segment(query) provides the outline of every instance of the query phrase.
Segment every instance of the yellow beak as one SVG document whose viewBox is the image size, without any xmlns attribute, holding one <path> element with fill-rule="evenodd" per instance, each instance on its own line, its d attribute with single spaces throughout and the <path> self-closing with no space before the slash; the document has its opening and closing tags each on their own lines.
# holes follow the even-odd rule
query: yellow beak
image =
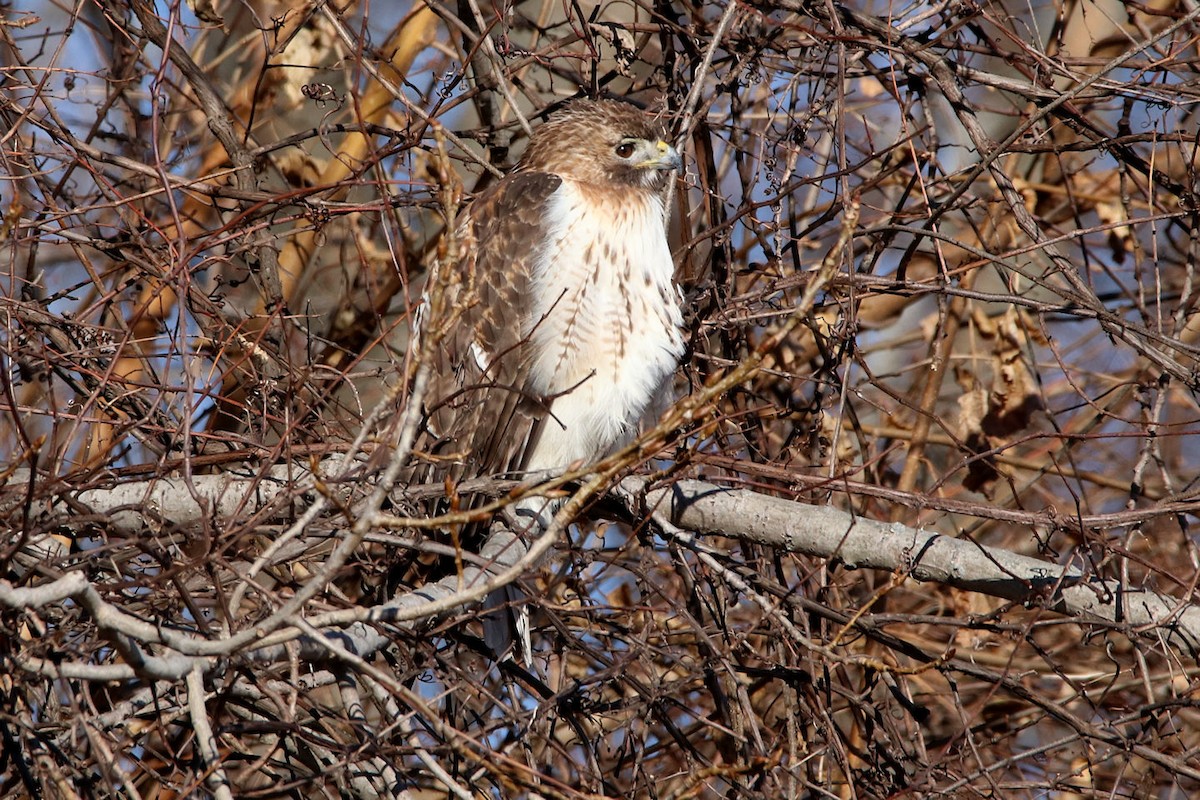
<svg viewBox="0 0 1200 800">
<path fill-rule="evenodd" d="M 682 159 L 678 151 L 666 141 L 660 140 L 653 145 L 653 153 L 647 153 L 648 157 L 636 164 L 636 168 L 649 169 L 661 169 L 678 170 L 682 165 Z"/>
</svg>

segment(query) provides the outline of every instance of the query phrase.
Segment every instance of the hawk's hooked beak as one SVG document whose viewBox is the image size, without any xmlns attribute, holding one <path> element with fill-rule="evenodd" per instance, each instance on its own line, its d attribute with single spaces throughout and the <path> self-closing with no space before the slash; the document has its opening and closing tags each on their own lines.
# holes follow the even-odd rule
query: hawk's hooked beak
<svg viewBox="0 0 1200 800">
<path fill-rule="evenodd" d="M 682 159 L 678 151 L 666 141 L 660 140 L 652 145 L 653 153 L 647 153 L 648 157 L 634 165 L 640 169 L 678 170 L 682 165 Z"/>
</svg>

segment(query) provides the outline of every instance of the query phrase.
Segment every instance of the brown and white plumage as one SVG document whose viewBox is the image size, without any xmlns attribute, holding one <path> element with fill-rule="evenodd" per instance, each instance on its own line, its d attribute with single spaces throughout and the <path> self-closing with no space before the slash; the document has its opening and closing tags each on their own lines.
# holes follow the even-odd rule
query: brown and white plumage
<svg viewBox="0 0 1200 800">
<path fill-rule="evenodd" d="M 625 102 L 576 100 L 536 129 L 517 169 L 475 199 L 457 230 L 457 261 L 438 266 L 433 277 L 445 294 L 444 308 L 458 315 L 441 341 L 426 402 L 432 451 L 453 478 L 558 469 L 601 457 L 634 434 L 637 423 L 675 369 L 682 354 L 681 313 L 665 231 L 665 194 L 680 157 L 645 113 Z"/>
</svg>

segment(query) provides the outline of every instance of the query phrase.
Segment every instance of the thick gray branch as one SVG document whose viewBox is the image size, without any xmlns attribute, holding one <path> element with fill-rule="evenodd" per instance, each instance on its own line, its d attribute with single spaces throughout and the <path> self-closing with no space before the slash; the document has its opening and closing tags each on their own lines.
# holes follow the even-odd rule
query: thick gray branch
<svg viewBox="0 0 1200 800">
<path fill-rule="evenodd" d="M 1151 633 L 1193 656 L 1200 648 L 1200 608 L 1168 596 L 1123 586 L 1117 581 L 1088 578 L 1071 566 L 1066 566 L 902 525 L 857 517 L 830 507 L 807 505 L 746 490 L 724 488 L 702 481 L 681 481 L 669 487 L 649 491 L 645 497 L 646 506 L 678 527 L 702 533 L 738 538 L 788 551 L 825 558 L 836 558 L 848 566 L 902 572 L 919 581 L 932 582 L 1046 608 L 1078 619 L 1118 624 L 1131 633 Z M 641 479 L 629 478 L 622 485 L 622 490 L 640 493 L 646 485 Z"/>
<path fill-rule="evenodd" d="M 1170 597 L 1087 576 L 1072 567 L 905 526 L 861 518 L 830 507 L 807 505 L 747 490 L 725 488 L 699 481 L 686 481 L 646 491 L 646 480 L 631 476 L 617 489 L 638 515 L 636 499 L 644 495 L 645 509 L 675 526 L 702 534 L 732 537 L 811 556 L 836 559 L 849 566 L 900 572 L 920 581 L 933 582 L 1045 608 L 1073 618 L 1116 625 L 1129 634 L 1149 634 L 1190 655 L 1200 650 L 1200 608 Z M 239 478 L 233 473 L 194 477 L 190 483 L 165 479 L 81 493 L 77 499 L 97 513 L 110 513 L 110 524 L 128 530 L 162 524 L 184 525 L 210 518 L 244 517 L 273 504 L 291 505 L 301 500 L 300 491 L 317 483 L 306 469 L 286 466 L 268 470 L 266 475 Z M 34 607 L 72 597 L 80 601 L 103 628 L 117 635 L 117 643 L 134 671 L 157 675 L 184 675 L 196 661 L 189 657 L 240 652 L 258 662 L 287 657 L 283 645 L 294 633 L 274 642 L 270 636 L 252 648 L 223 648 L 221 643 L 196 640 L 181 631 L 164 631 L 129 617 L 105 602 L 78 573 L 72 573 L 45 587 L 17 589 L 0 582 L 0 604 L 11 608 Z M 528 562 L 527 543 L 499 526 L 485 544 L 486 568 L 468 564 L 462 576 L 452 576 L 374 608 L 350 610 L 308 619 L 313 624 L 331 632 L 348 651 L 364 656 L 386 645 L 390 639 L 378 624 L 401 625 L 479 601 L 489 581 Z M 321 659 L 324 650 L 315 643 L 303 642 L 300 656 Z M 145 644 L 164 646 L 180 655 L 159 657 L 143 652 Z M 339 475 L 347 465 L 331 460 L 322 465 L 326 474 Z"/>
</svg>

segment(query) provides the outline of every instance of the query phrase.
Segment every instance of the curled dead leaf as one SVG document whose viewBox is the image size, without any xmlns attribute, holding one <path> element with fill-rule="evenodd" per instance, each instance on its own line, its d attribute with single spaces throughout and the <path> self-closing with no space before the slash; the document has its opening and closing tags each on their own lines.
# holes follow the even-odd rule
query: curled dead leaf
<svg viewBox="0 0 1200 800">
<path fill-rule="evenodd" d="M 991 387 L 986 390 L 973 374 L 961 371 L 959 381 L 965 392 L 959 399 L 958 433 L 966 448 L 976 454 L 988 453 L 1007 444 L 1016 434 L 1031 427 L 1034 414 L 1043 407 L 1035 379 L 1024 357 L 1026 344 L 1031 338 L 1042 339 L 1040 330 L 1026 314 L 1011 306 L 1001 316 L 989 317 L 980 309 L 973 314 L 973 322 L 980 337 L 991 344 Z M 989 495 L 992 485 L 998 477 L 994 456 L 988 455 L 971 461 L 963 484 L 965 488 Z M 969 382 L 964 378 L 962 372 L 970 376 Z"/>
</svg>

